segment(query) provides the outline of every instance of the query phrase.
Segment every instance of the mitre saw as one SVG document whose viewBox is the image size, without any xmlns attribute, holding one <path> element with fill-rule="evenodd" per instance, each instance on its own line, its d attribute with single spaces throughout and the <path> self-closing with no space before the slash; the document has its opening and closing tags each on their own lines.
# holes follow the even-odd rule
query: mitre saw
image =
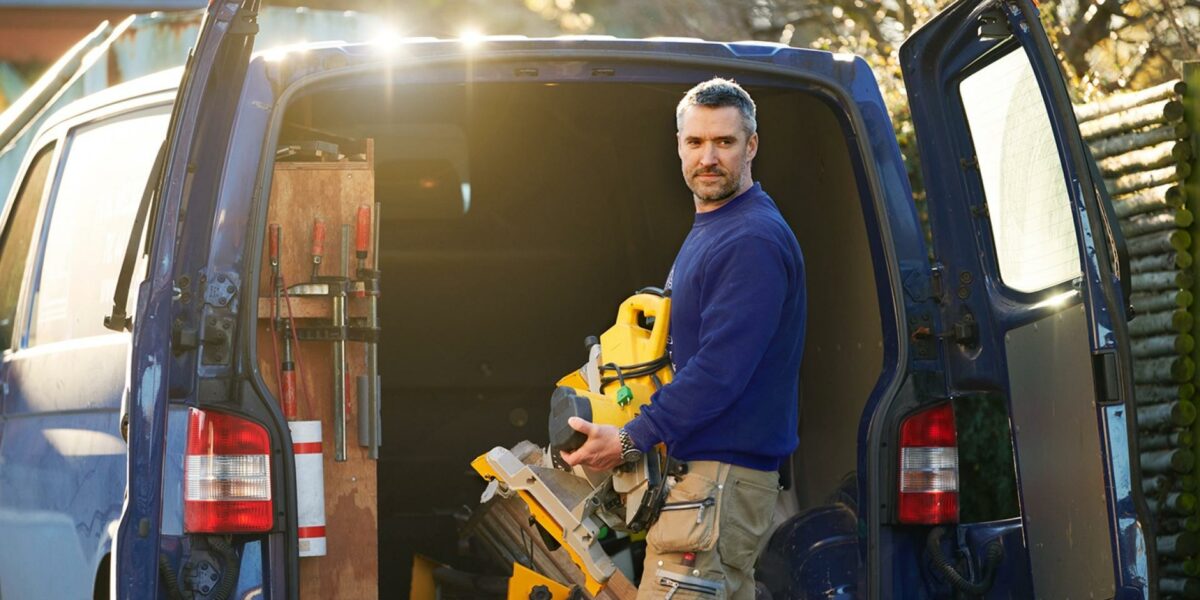
<svg viewBox="0 0 1200 600">
<path fill-rule="evenodd" d="M 549 421 L 549 447 L 536 464 L 526 464 L 508 449 L 499 446 L 471 462 L 474 469 L 490 482 L 481 502 L 486 502 L 497 494 L 506 497 L 518 494 L 544 533 L 562 546 L 585 575 L 586 589 L 595 596 L 616 571 L 616 566 L 599 543 L 604 528 L 629 533 L 642 531 L 653 522 L 666 494 L 666 477 L 674 468 L 661 445 L 636 462 L 623 465 L 611 471 L 599 472 L 565 465 L 558 452 L 576 450 L 587 438 L 569 427 L 567 420 L 574 415 L 595 423 L 621 427 L 636 416 L 655 391 L 672 380 L 673 373 L 667 353 L 670 298 L 660 290 L 647 287 L 621 303 L 615 324 L 597 339 L 587 339 L 588 359 L 585 365 L 559 380 L 551 397 Z"/>
</svg>

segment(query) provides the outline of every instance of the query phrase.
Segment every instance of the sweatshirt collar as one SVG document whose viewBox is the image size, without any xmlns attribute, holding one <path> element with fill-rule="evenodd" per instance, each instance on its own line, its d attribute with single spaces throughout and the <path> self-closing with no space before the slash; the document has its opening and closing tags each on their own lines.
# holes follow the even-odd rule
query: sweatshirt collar
<svg viewBox="0 0 1200 600">
<path fill-rule="evenodd" d="M 707 212 L 695 214 L 695 225 L 702 225 L 717 220 L 723 216 L 737 211 L 738 207 L 746 203 L 746 199 L 754 197 L 763 194 L 760 182 L 755 182 L 749 189 L 715 210 Z"/>
</svg>

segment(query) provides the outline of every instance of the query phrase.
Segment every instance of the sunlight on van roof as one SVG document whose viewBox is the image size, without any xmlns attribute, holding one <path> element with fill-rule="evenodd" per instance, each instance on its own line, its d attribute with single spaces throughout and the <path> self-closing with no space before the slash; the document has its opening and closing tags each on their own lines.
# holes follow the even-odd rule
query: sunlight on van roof
<svg viewBox="0 0 1200 600">
<path fill-rule="evenodd" d="M 481 44 L 484 38 L 484 34 L 479 28 L 472 26 L 467 26 L 459 30 L 458 34 L 458 38 L 464 46 L 470 48 L 475 47 Z"/>
<path fill-rule="evenodd" d="M 380 51 L 389 54 L 395 52 L 405 38 L 399 31 L 390 27 L 383 27 L 367 42 Z"/>
<path fill-rule="evenodd" d="M 281 61 L 290 54 L 295 53 L 304 53 L 309 49 L 306 42 L 302 40 L 295 42 L 286 44 L 263 50 L 260 54 L 263 59 L 268 62 L 277 62 Z"/>
</svg>

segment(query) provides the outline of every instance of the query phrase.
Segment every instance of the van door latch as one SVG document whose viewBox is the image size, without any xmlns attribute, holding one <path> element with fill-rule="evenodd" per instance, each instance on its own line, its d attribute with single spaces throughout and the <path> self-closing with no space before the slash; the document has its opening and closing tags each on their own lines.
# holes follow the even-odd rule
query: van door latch
<svg viewBox="0 0 1200 600">
<path fill-rule="evenodd" d="M 937 302 L 942 302 L 942 296 L 944 292 L 944 277 L 945 267 L 940 263 L 934 265 L 931 269 L 931 295 L 933 300 Z"/>
<path fill-rule="evenodd" d="M 971 312 L 964 312 L 960 319 L 953 324 L 949 330 L 933 333 L 931 329 L 927 324 L 913 327 L 910 333 L 910 339 L 918 348 L 918 358 L 931 358 L 931 352 L 927 350 L 924 354 L 920 350 L 921 345 L 928 345 L 935 340 L 953 340 L 958 344 L 968 348 L 976 346 L 979 340 L 978 324 Z"/>
<path fill-rule="evenodd" d="M 1108 403 L 1121 401 L 1121 388 L 1118 376 L 1117 356 L 1115 352 L 1093 353 L 1093 370 L 1095 377 L 1095 386 L 1101 402 Z"/>
<path fill-rule="evenodd" d="M 199 345 L 199 336 L 196 328 L 189 326 L 181 319 L 176 319 L 173 324 L 172 329 L 171 347 L 174 354 L 178 356 L 187 351 L 196 349 Z"/>
<path fill-rule="evenodd" d="M 961 345 L 967 347 L 973 347 L 977 345 L 979 336 L 978 324 L 971 313 L 965 313 L 960 320 L 954 323 L 952 335 L 956 342 Z"/>
</svg>

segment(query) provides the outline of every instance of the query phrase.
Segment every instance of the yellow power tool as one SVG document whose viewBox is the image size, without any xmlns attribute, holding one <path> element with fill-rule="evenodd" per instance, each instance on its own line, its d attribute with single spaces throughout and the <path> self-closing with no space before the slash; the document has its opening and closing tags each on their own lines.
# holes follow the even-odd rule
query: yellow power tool
<svg viewBox="0 0 1200 600">
<path fill-rule="evenodd" d="M 507 448 L 497 447 L 471 462 L 474 469 L 490 482 L 480 501 L 486 502 L 497 493 L 505 498 L 518 493 L 543 531 L 563 546 L 573 561 L 584 572 L 587 591 L 595 596 L 617 569 L 599 543 L 604 528 L 629 533 L 641 531 L 650 525 L 666 494 L 665 478 L 669 461 L 661 445 L 638 461 L 607 472 L 593 472 L 580 467 L 571 468 L 562 463 L 558 452 L 576 450 L 587 438 L 569 427 L 566 420 L 575 415 L 595 423 L 620 427 L 635 417 L 657 389 L 671 381 L 673 373 L 667 351 L 670 299 L 659 290 L 645 289 L 624 301 L 619 308 L 616 323 L 598 338 L 588 338 L 588 361 L 579 369 L 560 379 L 551 397 L 549 432 L 550 442 L 540 464 L 525 464 Z"/>
</svg>

